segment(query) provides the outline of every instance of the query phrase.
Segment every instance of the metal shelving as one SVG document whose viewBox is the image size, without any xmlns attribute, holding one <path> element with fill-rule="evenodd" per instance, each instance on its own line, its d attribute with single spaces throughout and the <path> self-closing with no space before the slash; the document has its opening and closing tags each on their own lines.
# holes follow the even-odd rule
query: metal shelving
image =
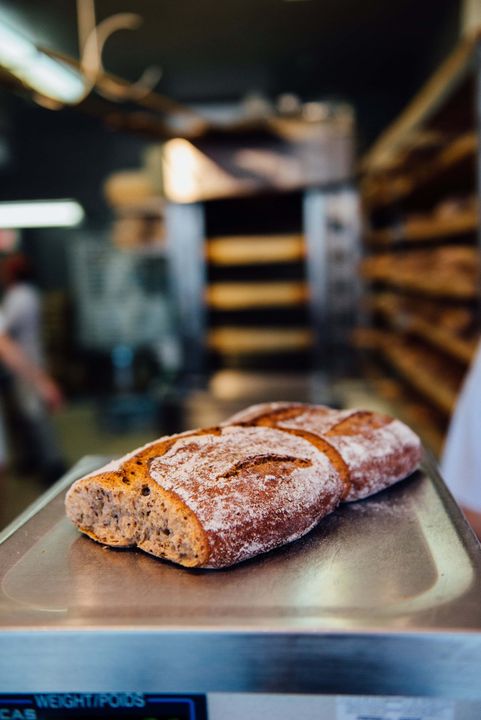
<svg viewBox="0 0 481 720">
<path fill-rule="evenodd" d="M 184 343 L 184 355 L 190 362 L 189 371 L 200 374 L 224 368 L 263 369 L 326 370 L 331 357 L 352 357 L 348 350 L 359 299 L 358 266 L 360 256 L 357 194 L 349 185 L 326 189 L 313 187 L 301 191 L 232 198 L 192 204 L 167 204 L 166 217 L 172 288 L 176 292 Z"/>
</svg>

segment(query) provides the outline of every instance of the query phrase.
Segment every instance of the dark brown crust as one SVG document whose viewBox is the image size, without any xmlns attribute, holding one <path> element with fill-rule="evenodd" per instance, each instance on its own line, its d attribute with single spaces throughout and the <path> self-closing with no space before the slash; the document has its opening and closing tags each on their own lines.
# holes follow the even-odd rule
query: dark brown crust
<svg viewBox="0 0 481 720">
<path fill-rule="evenodd" d="M 255 406 L 235 415 L 224 424 L 240 424 L 246 427 L 259 425 L 273 427 L 292 434 L 305 433 L 304 437 L 329 456 L 340 472 L 345 485 L 343 499 L 351 501 L 359 499 L 385 488 L 412 473 L 420 463 L 421 445 L 412 432 L 409 439 L 400 432 L 402 426 L 409 433 L 408 428 L 387 415 L 366 410 L 336 411 L 326 407 L 294 403 L 279 403 L 272 407 L 265 405 Z M 355 443 L 366 452 L 353 457 L 351 451 Z M 374 450 L 379 443 L 384 443 L 384 452 L 378 452 Z M 369 452 L 370 445 L 374 451 Z"/>
<path fill-rule="evenodd" d="M 263 466 L 267 466 L 267 473 L 272 472 L 277 472 L 279 463 L 289 463 L 297 467 L 310 467 L 313 463 L 309 460 L 301 459 L 286 455 L 284 456 L 274 456 L 271 454 L 267 453 L 262 455 L 258 455 L 254 458 L 249 458 L 235 464 L 228 472 L 224 473 L 223 478 L 226 479 L 235 476 L 244 471 L 256 468 Z"/>
<path fill-rule="evenodd" d="M 342 498 L 343 500 L 348 495 L 351 485 L 349 469 L 341 455 L 327 440 L 319 435 L 309 431 L 280 426 L 280 423 L 289 421 L 300 416 L 305 410 L 305 405 L 294 403 L 292 407 L 283 407 L 275 410 L 262 413 L 253 420 L 239 423 L 244 426 L 265 426 L 280 429 L 291 434 L 302 437 L 307 440 L 322 452 L 328 456 L 331 462 L 337 470 L 343 483 L 344 487 Z"/>
<path fill-rule="evenodd" d="M 255 413 L 246 421 L 229 419 L 225 424 L 229 424 L 233 421 L 237 424 L 246 426 L 259 425 L 263 425 L 271 427 L 277 427 L 278 423 L 296 418 L 305 411 L 306 405 L 299 403 L 281 403 L 282 407 L 271 410 L 260 410 L 259 413 Z M 250 408 L 246 408 L 246 413 L 249 414 Z"/>
<path fill-rule="evenodd" d="M 392 418 L 386 415 L 376 413 L 369 411 L 357 411 L 332 426 L 333 427 L 324 434 L 327 436 L 335 436 L 339 435 L 348 436 L 352 436 L 375 430 L 384 427 L 392 422 Z"/>
<path fill-rule="evenodd" d="M 323 438 L 309 431 L 305 430 L 278 428 L 297 436 L 301 437 L 308 441 L 328 457 L 333 466 L 336 468 L 343 484 L 343 490 L 341 499 L 344 499 L 348 494 L 351 488 L 350 472 L 348 467 L 341 455 L 333 446 Z"/>
</svg>

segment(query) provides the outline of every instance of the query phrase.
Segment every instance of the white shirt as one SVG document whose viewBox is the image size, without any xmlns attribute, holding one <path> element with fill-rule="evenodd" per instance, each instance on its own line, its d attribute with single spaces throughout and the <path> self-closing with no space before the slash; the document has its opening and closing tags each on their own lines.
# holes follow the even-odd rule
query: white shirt
<svg viewBox="0 0 481 720">
<path fill-rule="evenodd" d="M 481 512 L 481 342 L 463 384 L 451 422 L 446 441 L 441 466 L 445 481 L 456 499 L 460 504 L 468 509 Z"/>
<path fill-rule="evenodd" d="M 31 285 L 27 283 L 19 283 L 6 290 L 3 302 L 3 312 L 4 330 L 17 342 L 31 362 L 37 365 L 43 365 L 42 345 L 40 331 L 40 300 L 38 291 Z"/>
</svg>

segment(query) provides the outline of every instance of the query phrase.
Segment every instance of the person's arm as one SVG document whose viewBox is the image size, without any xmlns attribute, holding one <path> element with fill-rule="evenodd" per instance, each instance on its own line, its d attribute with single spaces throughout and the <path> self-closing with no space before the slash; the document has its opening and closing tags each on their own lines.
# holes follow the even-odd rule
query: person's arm
<svg viewBox="0 0 481 720">
<path fill-rule="evenodd" d="M 60 408 L 63 402 L 62 393 L 52 378 L 39 367 L 32 363 L 26 356 L 20 346 L 5 333 L 0 333 L 0 361 L 11 371 L 15 374 L 33 385 L 44 402 L 52 410 L 56 410 Z"/>
</svg>

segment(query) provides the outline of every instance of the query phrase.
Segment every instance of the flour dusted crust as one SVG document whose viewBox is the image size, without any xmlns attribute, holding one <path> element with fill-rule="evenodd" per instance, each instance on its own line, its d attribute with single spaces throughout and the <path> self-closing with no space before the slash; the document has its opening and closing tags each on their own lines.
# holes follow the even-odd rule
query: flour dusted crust
<svg viewBox="0 0 481 720">
<path fill-rule="evenodd" d="M 67 515 L 82 531 L 97 541 L 114 546 L 134 546 L 186 566 L 218 568 L 231 565 L 300 537 L 337 506 L 343 491 L 343 482 L 334 465 L 306 440 L 275 429 L 258 427 L 246 428 L 236 426 L 199 431 L 162 439 L 74 483 L 66 497 Z"/>
<path fill-rule="evenodd" d="M 327 457 L 322 455 L 307 441 L 271 428 L 250 428 L 226 427 L 219 436 L 213 438 L 207 435 L 185 439 L 176 443 L 165 455 L 153 461 L 151 465 L 151 477 L 163 487 L 175 492 L 195 514 L 205 531 L 210 547 L 208 567 L 218 567 L 235 563 L 302 536 L 322 517 L 333 510 L 338 503 L 343 487 L 339 476 Z"/>
<path fill-rule="evenodd" d="M 418 436 L 403 423 L 387 415 L 363 410 L 336 410 L 328 407 L 287 402 L 283 403 L 268 403 L 252 406 L 228 419 L 225 424 L 232 424 L 275 427 L 288 432 L 300 433 L 306 437 L 313 435 L 326 443 L 338 457 L 338 463 L 343 463 L 347 471 L 346 490 L 342 500 L 353 501 L 366 497 L 382 490 L 410 474 L 417 468 L 421 458 L 421 444 Z M 335 458 L 331 455 L 331 460 L 335 463 Z"/>
<path fill-rule="evenodd" d="M 273 403 L 254 406 L 232 417 L 220 427 L 197 430 L 157 440 L 76 481 L 66 495 L 66 513 L 80 530 L 98 542 L 117 547 L 135 547 L 187 567 L 219 568 L 229 566 L 301 537 L 343 500 L 355 500 L 376 492 L 411 473 L 417 466 L 420 456 L 420 441 L 405 425 L 386 416 L 362 411 L 338 411 L 326 407 L 293 403 Z"/>
</svg>

